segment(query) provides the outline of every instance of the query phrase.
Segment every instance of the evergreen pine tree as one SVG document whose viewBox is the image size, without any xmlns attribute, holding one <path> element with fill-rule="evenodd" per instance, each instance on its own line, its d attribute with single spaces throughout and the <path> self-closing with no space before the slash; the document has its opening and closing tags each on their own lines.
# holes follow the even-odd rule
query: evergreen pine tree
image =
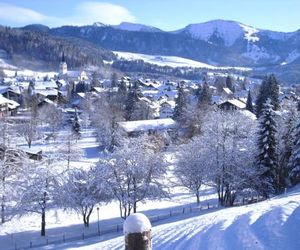
<svg viewBox="0 0 300 250">
<path fill-rule="evenodd" d="M 285 126 L 283 135 L 281 139 L 282 145 L 282 152 L 280 152 L 279 167 L 278 172 L 279 180 L 279 184 L 282 191 L 290 182 L 289 180 L 289 166 L 290 168 L 289 162 L 290 162 L 294 146 L 295 130 L 295 111 L 291 110 L 287 119 Z"/>
<path fill-rule="evenodd" d="M 246 105 L 246 109 L 250 111 L 250 112 L 254 112 L 253 103 L 252 102 L 252 98 L 250 90 L 249 89 L 248 94 Z"/>
<path fill-rule="evenodd" d="M 78 135 L 80 135 L 80 126 L 78 113 L 76 108 L 75 110 L 75 114 L 74 119 L 72 124 L 72 128 L 74 132 Z"/>
<path fill-rule="evenodd" d="M 136 104 L 139 100 L 139 91 L 138 84 L 136 81 L 132 87 L 131 87 L 127 97 L 125 108 L 125 119 L 128 120 L 132 120 L 132 116 L 136 107 Z"/>
<path fill-rule="evenodd" d="M 199 97 L 198 102 L 198 106 L 201 107 L 208 105 L 210 105 L 212 101 L 212 95 L 208 84 L 205 82 L 203 85 L 202 90 Z"/>
<path fill-rule="evenodd" d="M 94 71 L 92 74 L 91 87 L 102 87 L 101 82 L 98 80 L 97 73 Z"/>
<path fill-rule="evenodd" d="M 195 97 L 197 98 L 198 102 L 199 102 L 202 91 L 202 86 L 200 85 L 198 85 L 197 89 L 195 91 Z"/>
<path fill-rule="evenodd" d="M 275 121 L 275 113 L 270 99 L 268 99 L 264 105 L 263 108 L 260 120 L 258 143 L 258 147 L 259 153 L 257 157 L 261 183 L 258 191 L 266 198 L 272 193 L 278 192 L 277 185 L 277 179 L 276 175 L 278 164 L 278 158 L 276 150 L 277 146 L 276 136 L 277 130 L 277 125 Z"/>
<path fill-rule="evenodd" d="M 260 89 L 256 102 L 256 113 L 258 117 L 261 115 L 262 109 L 264 104 L 268 98 L 270 99 L 272 104 L 274 108 L 274 110 L 278 110 L 279 108 L 279 84 L 275 76 L 274 75 L 270 75 L 265 78 L 262 83 Z"/>
<path fill-rule="evenodd" d="M 111 77 L 111 87 L 113 88 L 117 87 L 118 83 L 117 74 L 115 73 L 113 73 Z"/>
<path fill-rule="evenodd" d="M 226 87 L 230 89 L 233 93 L 235 92 L 235 88 L 231 77 L 229 76 L 227 76 L 226 81 Z"/>
<path fill-rule="evenodd" d="M 173 115 L 173 119 L 178 121 L 182 119 L 183 117 L 184 110 L 186 103 L 186 97 L 184 91 L 184 87 L 182 83 L 177 85 L 177 96 L 175 100 L 175 107 Z"/>
<path fill-rule="evenodd" d="M 290 158 L 289 169 L 289 176 L 290 182 L 294 185 L 300 182 L 300 119 L 299 117 L 296 125 L 294 129 L 295 131 L 295 136 L 294 143 L 292 151 L 292 154 Z"/>
</svg>

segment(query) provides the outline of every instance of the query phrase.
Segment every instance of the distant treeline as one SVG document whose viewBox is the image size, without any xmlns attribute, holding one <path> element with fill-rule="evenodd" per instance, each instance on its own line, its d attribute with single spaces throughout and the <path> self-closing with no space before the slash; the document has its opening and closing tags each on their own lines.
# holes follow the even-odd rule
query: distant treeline
<svg viewBox="0 0 300 250">
<path fill-rule="evenodd" d="M 135 60 L 131 61 L 119 60 L 113 62 L 112 66 L 117 69 L 121 71 L 131 73 L 135 72 L 159 74 L 173 76 L 186 79 L 193 80 L 197 80 L 202 79 L 203 75 L 208 71 L 213 72 L 234 73 L 238 73 L 238 71 L 234 69 L 227 70 L 223 70 L 219 69 L 218 70 L 214 70 L 203 68 L 181 67 L 174 68 L 169 66 L 160 66 L 144 62 L 143 60 Z M 243 74 L 247 74 L 245 71 Z"/>
</svg>

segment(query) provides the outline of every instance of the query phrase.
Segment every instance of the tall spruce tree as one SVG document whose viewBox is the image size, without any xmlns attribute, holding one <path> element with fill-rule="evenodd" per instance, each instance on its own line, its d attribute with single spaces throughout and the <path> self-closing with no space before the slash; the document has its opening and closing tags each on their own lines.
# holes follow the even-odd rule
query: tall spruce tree
<svg viewBox="0 0 300 250">
<path fill-rule="evenodd" d="M 229 76 L 227 76 L 226 79 L 226 87 L 230 89 L 233 93 L 235 92 L 235 88 L 232 78 Z"/>
<path fill-rule="evenodd" d="M 184 87 L 183 83 L 179 83 L 177 87 L 177 96 L 175 100 L 175 107 L 173 115 L 173 119 L 177 121 L 180 121 L 183 117 L 184 111 L 186 104 L 186 96 L 184 92 Z"/>
<path fill-rule="evenodd" d="M 78 113 L 76 108 L 75 110 L 75 113 L 72 125 L 72 128 L 75 133 L 75 134 L 79 136 L 80 134 L 80 126 Z"/>
<path fill-rule="evenodd" d="M 276 135 L 277 131 L 277 125 L 275 121 L 275 113 L 270 98 L 265 103 L 263 107 L 262 112 L 259 123 L 259 128 L 258 147 L 259 153 L 257 159 L 261 182 L 258 190 L 263 196 L 267 198 L 270 194 L 278 192 L 277 182 L 278 183 L 276 174 L 278 166 L 278 156 L 276 151 L 277 145 Z"/>
<path fill-rule="evenodd" d="M 289 169 L 289 178 L 292 185 L 294 185 L 300 182 L 300 117 L 299 117 L 296 125 L 294 129 L 295 129 L 295 136 L 293 148 L 291 158 L 290 156 Z"/>
<path fill-rule="evenodd" d="M 202 87 L 203 86 L 199 85 L 198 86 L 194 93 L 195 93 L 195 95 L 198 101 L 199 102 L 202 91 Z"/>
<path fill-rule="evenodd" d="M 117 87 L 118 83 L 118 77 L 116 73 L 113 73 L 111 76 L 111 86 L 112 88 Z"/>
<path fill-rule="evenodd" d="M 279 84 L 275 76 L 272 73 L 272 75 L 265 77 L 265 78 L 262 83 L 260 89 L 256 102 L 256 113 L 258 117 L 260 116 L 263 108 L 263 106 L 267 99 L 269 98 L 274 108 L 274 110 L 279 110 Z"/>
<path fill-rule="evenodd" d="M 198 106 L 200 107 L 204 107 L 211 104 L 212 100 L 212 95 L 208 84 L 207 83 L 206 81 L 203 85 L 202 90 L 199 97 L 198 102 Z"/>
<path fill-rule="evenodd" d="M 279 184 L 282 191 L 286 186 L 290 184 L 289 177 L 289 170 L 291 158 L 293 152 L 295 136 L 295 129 L 296 115 L 294 110 L 291 110 L 288 114 L 288 116 L 286 120 L 285 125 L 283 129 L 283 133 L 281 138 L 282 149 L 279 156 L 279 169 L 278 167 Z"/>
<path fill-rule="evenodd" d="M 249 89 L 248 94 L 246 105 L 246 109 L 250 111 L 250 112 L 254 112 L 253 101 L 252 103 L 252 98 L 250 90 Z"/>
<path fill-rule="evenodd" d="M 127 97 L 125 108 L 125 119 L 128 120 L 132 120 L 132 116 L 136 108 L 136 104 L 139 100 L 139 91 L 138 82 L 135 82 L 133 86 L 134 87 L 131 87 Z"/>
</svg>

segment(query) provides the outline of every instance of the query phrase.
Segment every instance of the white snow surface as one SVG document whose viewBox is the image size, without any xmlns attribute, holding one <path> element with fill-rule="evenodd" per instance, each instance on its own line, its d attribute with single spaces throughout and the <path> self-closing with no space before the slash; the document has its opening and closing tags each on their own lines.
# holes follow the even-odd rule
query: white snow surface
<svg viewBox="0 0 300 250">
<path fill-rule="evenodd" d="M 136 31 L 153 32 L 161 32 L 161 30 L 157 28 L 154 27 L 141 24 L 126 22 L 122 22 L 118 25 L 112 25 L 113 28 L 122 30 L 131 31 Z"/>
<path fill-rule="evenodd" d="M 285 65 L 291 63 L 300 57 L 300 53 L 296 50 L 293 50 L 288 56 L 285 61 L 286 62 L 281 63 L 281 65 Z"/>
<path fill-rule="evenodd" d="M 300 188 L 285 195 L 278 196 L 260 203 L 238 207 L 215 210 L 204 213 L 188 215 L 169 219 L 153 227 L 153 249 L 166 250 L 173 249 L 171 250 L 216 249 L 266 249 L 279 250 L 286 249 L 293 250 L 300 249 L 300 233 L 299 229 L 300 217 Z M 55 249 L 71 249 L 92 250 L 96 249 L 109 250 L 124 249 L 124 236 L 120 236 L 115 238 L 104 241 L 98 243 L 94 240 L 86 241 L 75 244 L 71 243 L 55 247 Z"/>
<path fill-rule="evenodd" d="M 207 41 L 212 37 L 210 36 L 216 35 L 221 38 L 222 38 L 226 46 L 232 46 L 237 39 L 243 37 L 248 41 L 255 42 L 260 39 L 254 35 L 260 31 L 252 27 L 234 21 L 218 20 L 214 20 L 208 22 L 196 24 L 191 24 L 180 30 L 173 32 L 176 33 L 187 32 L 194 38 L 202 40 Z"/>
<path fill-rule="evenodd" d="M 136 214 L 132 214 L 128 217 L 126 219 L 123 225 L 123 231 L 126 236 L 126 234 L 135 233 L 144 232 L 152 229 L 151 224 L 149 220 L 144 214 L 140 213 L 134 213 Z"/>
<path fill-rule="evenodd" d="M 114 54 L 120 58 L 130 61 L 137 60 L 143 60 L 144 62 L 160 66 L 167 66 L 175 68 L 178 67 L 183 67 L 204 68 L 211 69 L 215 70 L 220 69 L 224 70 L 229 69 L 235 69 L 243 71 L 250 71 L 251 69 L 252 68 L 238 67 L 220 67 L 211 65 L 201 62 L 185 58 L 175 56 L 171 56 L 151 55 L 143 54 L 128 52 L 113 51 Z"/>
</svg>

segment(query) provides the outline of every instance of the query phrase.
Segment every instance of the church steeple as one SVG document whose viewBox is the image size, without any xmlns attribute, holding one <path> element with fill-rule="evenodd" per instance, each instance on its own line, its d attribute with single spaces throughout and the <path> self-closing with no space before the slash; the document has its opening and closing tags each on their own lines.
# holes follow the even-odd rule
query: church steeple
<svg viewBox="0 0 300 250">
<path fill-rule="evenodd" d="M 65 59 L 65 55 L 63 51 L 62 56 L 61 62 L 66 62 Z"/>
<path fill-rule="evenodd" d="M 67 64 L 65 60 L 65 55 L 63 51 L 62 56 L 59 68 L 60 69 L 59 72 L 60 75 L 64 75 L 67 74 Z"/>
</svg>

